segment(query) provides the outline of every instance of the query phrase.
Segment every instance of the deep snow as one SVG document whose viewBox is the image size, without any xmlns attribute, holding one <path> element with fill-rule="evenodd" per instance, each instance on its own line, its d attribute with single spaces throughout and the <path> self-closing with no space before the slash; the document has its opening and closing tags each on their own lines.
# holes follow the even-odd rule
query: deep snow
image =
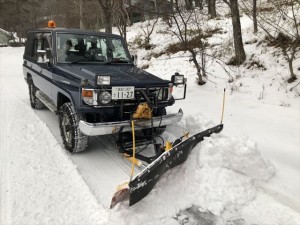
<svg viewBox="0 0 300 225">
<path fill-rule="evenodd" d="M 234 88 L 224 81 L 227 77 L 218 65 L 211 67 L 212 72 L 223 79 L 211 78 L 215 83 L 209 82 L 201 88 L 195 84 L 195 72 L 186 53 L 180 52 L 169 59 L 164 55 L 156 59 L 144 60 L 145 52 L 137 52 L 140 58 L 139 65 L 150 63 L 148 71 L 167 79 L 176 71 L 186 75 L 188 79 L 187 100 L 177 102 L 169 111 L 177 111 L 180 106 L 184 112 L 184 119 L 178 124 L 168 127 L 163 136 L 167 139 L 173 140 L 188 130 L 192 135 L 216 124 L 220 121 L 223 88 L 227 87 L 224 123 L 225 127 L 223 132 L 206 139 L 195 147 L 188 159 L 184 164 L 166 173 L 149 195 L 137 204 L 129 208 L 125 203 L 117 205 L 112 211 L 107 204 L 114 190 L 109 190 L 112 183 L 120 183 L 124 180 L 116 181 L 116 176 L 106 180 L 89 179 L 88 174 L 107 173 L 112 171 L 97 171 L 97 161 L 89 158 L 89 152 L 73 156 L 64 151 L 58 133 L 51 127 L 57 123 L 47 119 L 43 120 L 41 114 L 30 108 L 27 86 L 22 75 L 22 56 L 24 48 L 0 48 L 0 163 L 1 173 L 0 224 L 172 224 L 182 224 L 179 214 L 187 208 L 193 207 L 200 212 L 209 213 L 217 218 L 214 224 L 276 224 L 291 225 L 300 224 L 300 123 L 300 108 L 299 97 L 293 92 L 285 93 L 280 89 L 281 85 L 273 79 L 273 67 L 284 69 L 284 66 L 278 66 L 269 55 L 257 55 L 271 65 L 267 71 L 240 69 L 241 78 L 237 82 L 243 83 Z M 92 141 L 92 154 L 98 155 L 112 147 L 94 145 Z M 160 33 L 151 40 L 157 45 L 165 39 Z M 128 30 L 132 37 L 137 33 L 139 24 Z M 265 95 L 263 99 L 259 98 L 263 82 L 265 86 Z M 127 170 L 126 166 L 114 168 L 122 173 Z M 183 223 L 192 224 L 192 219 L 186 218 Z M 254 46 L 249 46 L 247 52 L 254 51 Z M 74 158 L 82 158 L 80 162 Z M 175 58 L 180 55 L 185 58 Z"/>
</svg>

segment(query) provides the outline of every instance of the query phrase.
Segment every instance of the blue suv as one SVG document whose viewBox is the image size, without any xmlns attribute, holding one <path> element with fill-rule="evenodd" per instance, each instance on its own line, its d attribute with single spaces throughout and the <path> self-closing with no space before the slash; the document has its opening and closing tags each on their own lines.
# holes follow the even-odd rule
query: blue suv
<svg viewBox="0 0 300 225">
<path fill-rule="evenodd" d="M 130 130 L 130 122 L 133 114 L 139 105 L 146 102 L 150 106 L 152 115 L 151 120 L 137 120 L 136 129 L 146 130 L 152 127 L 158 135 L 164 131 L 165 126 L 180 121 L 183 114 L 181 110 L 177 113 L 167 115 L 166 107 L 174 104 L 175 100 L 172 95 L 173 85 L 185 88 L 183 98 L 185 98 L 186 80 L 182 75 L 176 74 L 172 76 L 171 80 L 164 80 L 136 67 L 122 36 L 97 32 L 73 29 L 56 28 L 52 26 L 46 28 L 33 30 L 28 32 L 24 55 L 23 74 L 29 88 L 30 103 L 33 109 L 41 109 L 45 106 L 58 115 L 61 135 L 65 148 L 73 153 L 85 150 L 88 144 L 88 137 L 92 136 L 126 132 Z"/>
</svg>

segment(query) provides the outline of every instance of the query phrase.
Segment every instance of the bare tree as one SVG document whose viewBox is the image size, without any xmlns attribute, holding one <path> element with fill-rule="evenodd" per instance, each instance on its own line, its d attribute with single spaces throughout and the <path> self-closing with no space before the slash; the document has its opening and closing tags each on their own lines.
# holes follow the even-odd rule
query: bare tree
<svg viewBox="0 0 300 225">
<path fill-rule="evenodd" d="M 216 0 L 207 0 L 208 6 L 208 13 L 210 14 L 210 18 L 212 19 L 216 18 L 217 14 L 216 9 Z"/>
<path fill-rule="evenodd" d="M 240 6 L 245 14 L 251 19 L 253 20 L 253 27 L 254 33 L 257 33 L 258 29 L 258 25 L 257 18 L 258 14 L 257 5 L 257 0 L 252 0 L 250 3 L 250 0 L 243 0 L 239 1 L 241 2 Z"/>
<path fill-rule="evenodd" d="M 196 35 L 195 39 L 191 39 L 189 31 L 193 28 L 195 24 L 199 23 L 198 19 L 197 14 L 194 10 L 186 10 L 183 6 L 179 4 L 179 0 L 175 0 L 175 5 L 174 12 L 171 16 L 175 27 L 169 28 L 169 31 L 178 38 L 181 48 L 185 51 L 190 52 L 191 56 L 191 60 L 194 64 L 197 70 L 198 84 L 202 85 L 206 83 L 203 77 L 206 76 L 204 62 L 205 64 L 205 60 L 202 56 L 201 59 L 204 60 L 202 63 L 199 63 L 197 57 L 197 52 L 194 48 L 199 48 L 203 50 L 206 48 L 200 36 Z M 201 32 L 200 26 L 197 31 Z"/>
<path fill-rule="evenodd" d="M 124 1 L 126 0 L 120 0 L 116 3 L 114 11 L 114 22 L 118 29 L 120 34 L 124 39 L 127 44 L 127 26 L 130 22 L 129 12 L 130 6 L 130 4 L 128 4 Z"/>
<path fill-rule="evenodd" d="M 232 22 L 233 30 L 234 45 L 235 51 L 235 57 L 231 60 L 230 64 L 236 65 L 240 65 L 241 64 L 246 60 L 246 56 L 243 45 L 242 34 L 241 29 L 240 18 L 239 9 L 238 0 L 232 0 L 226 1 L 228 0 L 222 0 L 230 7 L 231 13 Z"/>
<path fill-rule="evenodd" d="M 19 37 L 23 37 L 26 30 L 34 28 L 45 27 L 49 20 L 54 20 L 59 27 L 88 29 L 95 30 L 99 30 L 103 24 L 102 13 L 100 13 L 98 0 L 90 0 L 86 1 L 82 0 L 66 0 L 58 2 L 59 1 L 33 0 L 0 0 L 0 27 L 7 30 L 17 32 Z"/>
<path fill-rule="evenodd" d="M 253 22 L 254 33 L 257 33 L 258 29 L 257 20 L 257 0 L 253 0 L 253 8 L 252 12 Z"/>
<path fill-rule="evenodd" d="M 0 23 L 1 27 L 11 32 L 16 32 L 21 43 L 21 37 L 25 37 L 26 30 L 33 27 L 37 27 L 38 20 L 37 16 L 36 16 L 40 7 L 40 2 L 37 0 L 25 0 L 21 1 L 13 0 L 2 0 L 0 3 L 0 12 L 1 16 Z"/>
<path fill-rule="evenodd" d="M 85 29 L 85 28 L 83 20 L 83 0 L 79 0 L 79 8 L 80 22 L 80 29 Z"/>
<path fill-rule="evenodd" d="M 276 47 L 280 48 L 287 61 L 290 74 L 290 79 L 289 77 L 288 82 L 294 82 L 297 78 L 294 71 L 293 64 L 297 53 L 300 49 L 300 12 L 300 2 L 297 0 L 269 0 L 268 3 L 269 4 L 268 8 L 269 12 L 267 13 L 261 13 L 257 15 L 258 19 L 257 20 L 258 26 L 267 34 L 270 44 Z M 249 5 L 247 1 L 243 1 L 243 6 L 245 11 L 247 12 L 251 11 L 251 5 Z M 248 13 L 249 17 L 252 15 Z"/>
<path fill-rule="evenodd" d="M 104 14 L 105 32 L 108 33 L 112 33 L 113 19 L 113 10 L 115 5 L 117 1 L 118 0 L 98 0 L 98 2 L 102 10 L 103 15 Z"/>
<path fill-rule="evenodd" d="M 195 7 L 199 7 L 202 11 L 203 7 L 203 0 L 195 0 Z"/>
<path fill-rule="evenodd" d="M 56 1 L 50 1 L 42 0 L 44 1 L 40 1 L 41 6 L 40 7 L 44 9 L 42 10 L 39 9 L 37 12 L 31 12 L 36 15 L 37 19 L 37 27 L 43 27 L 47 26 L 47 22 L 50 20 L 54 20 L 56 23 L 58 27 L 73 28 L 80 28 L 80 20 L 82 19 L 80 16 L 80 0 L 72 1 L 74 0 L 66 0 L 59 3 L 59 7 L 57 7 L 58 2 Z"/>
<path fill-rule="evenodd" d="M 270 39 L 279 47 L 280 47 L 285 57 L 288 62 L 290 74 L 290 78 L 287 81 L 291 83 L 297 79 L 293 67 L 293 62 L 295 59 L 296 52 L 300 49 L 300 15 L 299 17 L 300 9 L 300 5 L 299 1 L 291 0 L 284 0 L 284 6 L 282 1 L 276 1 L 274 0 L 270 2 L 274 5 L 276 14 L 282 18 L 282 24 L 277 24 L 276 30 L 277 36 L 274 36 L 274 32 Z M 285 25 L 289 24 L 289 26 Z"/>
<path fill-rule="evenodd" d="M 185 0 L 186 9 L 188 10 L 192 10 L 193 8 L 193 1 L 191 0 Z"/>
<path fill-rule="evenodd" d="M 155 26 L 157 23 L 159 19 L 159 17 L 156 17 L 155 19 L 151 21 L 149 20 L 148 19 L 145 26 L 141 26 L 141 28 L 144 34 L 143 47 L 147 50 L 151 48 L 152 47 L 150 43 L 150 39 L 155 27 Z"/>
</svg>

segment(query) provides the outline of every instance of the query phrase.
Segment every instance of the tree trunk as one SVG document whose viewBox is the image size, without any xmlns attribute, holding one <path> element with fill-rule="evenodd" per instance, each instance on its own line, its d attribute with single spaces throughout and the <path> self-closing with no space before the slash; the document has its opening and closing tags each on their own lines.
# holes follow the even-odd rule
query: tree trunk
<svg viewBox="0 0 300 225">
<path fill-rule="evenodd" d="M 257 20 L 257 0 L 253 0 L 253 19 L 254 33 L 257 33 L 258 29 Z"/>
<path fill-rule="evenodd" d="M 173 11 L 174 4 L 174 0 L 172 0 L 170 1 L 171 7 L 171 13 L 173 13 L 174 9 Z"/>
<path fill-rule="evenodd" d="M 208 9 L 208 14 L 211 14 L 211 0 L 206 0 Z"/>
<path fill-rule="evenodd" d="M 108 10 L 106 11 L 104 17 L 105 15 L 105 32 L 111 34 L 112 32 L 112 19 L 113 21 L 111 10 Z"/>
<path fill-rule="evenodd" d="M 202 72 L 203 77 L 207 77 L 206 70 L 206 66 L 205 51 L 205 47 L 203 47 L 201 53 L 201 58 Z"/>
<path fill-rule="evenodd" d="M 203 79 L 202 73 L 202 69 L 197 60 L 196 56 L 197 56 L 194 50 L 192 49 L 188 49 L 188 50 L 191 54 L 192 56 L 192 60 L 197 70 L 198 82 L 199 85 L 204 85 L 206 83 Z"/>
<path fill-rule="evenodd" d="M 291 76 L 289 80 L 288 78 L 288 82 L 290 83 L 296 80 L 297 78 L 294 72 L 293 67 L 293 61 L 294 60 L 290 59 L 288 61 L 290 73 L 290 77 Z"/>
<path fill-rule="evenodd" d="M 112 12 L 113 14 L 113 8 L 114 4 L 112 0 L 105 0 L 107 1 L 102 0 L 98 0 L 98 2 L 101 8 L 104 15 L 105 31 L 107 33 L 112 33 L 113 17 Z"/>
<path fill-rule="evenodd" d="M 79 3 L 79 7 L 80 21 L 80 29 L 85 29 L 85 27 L 83 21 L 83 0 L 79 0 L 80 2 Z"/>
<path fill-rule="evenodd" d="M 186 8 L 188 10 L 192 10 L 193 9 L 193 5 L 192 0 L 185 0 Z"/>
<path fill-rule="evenodd" d="M 297 78 L 294 72 L 293 65 L 293 61 L 295 56 L 296 50 L 296 46 L 295 44 L 291 50 L 291 56 L 289 56 L 287 49 L 284 47 L 282 47 L 283 54 L 284 54 L 288 62 L 290 74 L 291 77 L 288 79 L 288 83 L 291 83 L 297 79 Z"/>
<path fill-rule="evenodd" d="M 217 14 L 216 9 L 216 0 L 210 0 L 211 4 L 211 13 L 210 11 L 211 19 L 212 19 L 216 18 Z"/>
<path fill-rule="evenodd" d="M 210 14 L 210 18 L 212 19 L 216 18 L 217 13 L 216 12 L 216 0 L 208 0 L 208 13 Z"/>
<path fill-rule="evenodd" d="M 236 0 L 230 0 L 231 15 L 232 19 L 233 31 L 234 42 L 235 54 L 235 58 L 233 64 L 238 65 L 242 64 L 246 59 L 246 55 L 244 50 L 242 36 L 240 20 L 239 15 L 238 1 Z"/>
<path fill-rule="evenodd" d="M 200 8 L 202 11 L 203 7 L 203 0 L 195 0 L 195 6 Z"/>
</svg>

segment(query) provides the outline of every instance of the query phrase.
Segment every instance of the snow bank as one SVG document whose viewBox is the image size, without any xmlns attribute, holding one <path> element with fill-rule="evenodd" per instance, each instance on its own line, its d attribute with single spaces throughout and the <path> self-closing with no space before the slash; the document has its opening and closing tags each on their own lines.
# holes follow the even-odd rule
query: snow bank
<svg viewBox="0 0 300 225">
<path fill-rule="evenodd" d="M 11 48 L 9 47 L 0 49 L 0 73 L 1 95 L 0 100 L 1 147 L 0 158 L 6 157 L 1 162 L 1 199 L 5 199 L 5 202 L 1 201 L 1 224 L 33 225 L 46 224 L 100 224 L 107 221 L 107 213 L 96 201 L 94 197 L 78 172 L 76 167 L 71 161 L 65 151 L 58 143 L 44 122 L 39 119 L 30 106 L 27 87 L 21 72 L 22 56 L 24 48 Z M 6 178 L 3 180 L 3 170 L 6 174 Z M 16 63 L 20 69 L 16 70 Z"/>
<path fill-rule="evenodd" d="M 117 222 L 122 217 L 125 224 L 177 224 L 179 223 L 175 217 L 180 211 L 197 205 L 199 212 L 210 212 L 218 217 L 220 224 L 224 224 L 235 216 L 248 224 L 249 221 L 259 221 L 258 225 L 262 223 L 269 224 L 280 224 L 288 218 L 296 224 L 300 224 L 300 217 L 298 213 L 294 212 L 289 208 L 277 203 L 272 207 L 273 200 L 265 203 L 261 201 L 264 198 L 270 198 L 261 194 L 259 189 L 256 184 L 256 181 L 268 181 L 275 173 L 275 169 L 273 165 L 265 159 L 257 148 L 256 143 L 250 139 L 245 137 L 228 137 L 220 133 L 211 136 L 196 146 L 185 163 L 166 173 L 157 184 L 150 194 L 140 202 L 129 208 L 128 209 L 126 203 L 119 204 L 110 216 L 111 221 Z M 176 136 L 186 130 L 196 133 L 208 128 L 213 124 L 198 114 L 198 115 L 184 117 L 180 126 L 176 125 L 168 128 L 164 135 L 169 138 Z M 263 212 L 269 216 L 264 216 L 262 220 L 258 218 L 254 219 L 250 218 L 251 213 L 254 209 L 258 212 Z M 271 219 L 267 218 L 272 214 L 280 215 Z M 265 209 L 270 206 L 270 211 Z"/>
<path fill-rule="evenodd" d="M 197 146 L 195 147 L 186 163 L 182 167 L 177 168 L 167 176 L 165 183 L 169 185 L 172 192 L 175 192 L 169 195 L 174 196 L 178 192 L 183 194 L 180 199 L 184 199 L 180 208 L 186 208 L 192 205 L 198 205 L 203 209 L 211 212 L 219 216 L 225 209 L 238 208 L 255 198 L 256 190 L 253 181 L 257 179 L 267 180 L 273 175 L 275 170 L 271 164 L 265 161 L 260 153 L 257 149 L 254 142 L 245 138 L 234 138 L 226 137 L 221 134 L 215 134 L 211 137 L 207 138 Z M 197 119 L 197 115 L 184 118 L 187 125 L 186 130 L 190 130 L 199 132 L 208 128 L 207 122 Z"/>
<path fill-rule="evenodd" d="M 212 167 L 220 167 L 229 169 L 243 174 L 248 177 L 252 179 L 261 180 L 267 180 L 273 176 L 275 172 L 275 169 L 271 163 L 265 160 L 261 154 L 258 150 L 255 142 L 247 137 L 220 137 L 222 138 L 207 140 L 203 143 L 202 148 L 201 161 L 199 162 L 203 165 L 207 164 Z"/>
<path fill-rule="evenodd" d="M 261 193 L 258 193 L 255 201 L 250 202 L 241 210 L 240 214 L 247 222 L 246 224 L 252 225 L 253 224 L 268 224 L 289 225 L 300 225 L 300 217 L 298 212 L 291 211 L 289 207 L 284 206 L 269 196 Z"/>
<path fill-rule="evenodd" d="M 11 195 L 13 196 L 11 210 L 13 213 L 12 224 L 99 224 L 100 221 L 105 220 L 105 215 L 95 200 L 94 196 L 90 193 L 89 189 L 78 173 L 75 166 L 70 161 L 68 157 L 49 131 L 44 123 L 39 120 L 32 112 L 31 108 L 18 104 L 15 109 L 13 116 L 14 120 L 11 124 L 10 131 L 11 137 L 9 137 L 11 142 L 9 149 L 10 155 Z"/>
</svg>

